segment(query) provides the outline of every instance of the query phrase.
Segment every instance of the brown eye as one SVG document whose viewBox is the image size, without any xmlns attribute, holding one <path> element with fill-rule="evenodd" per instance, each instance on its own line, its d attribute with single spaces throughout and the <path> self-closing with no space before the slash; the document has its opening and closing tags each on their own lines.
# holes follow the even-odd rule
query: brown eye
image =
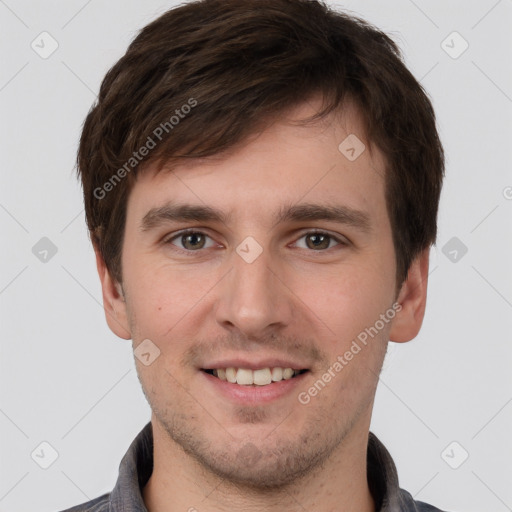
<svg viewBox="0 0 512 512">
<path fill-rule="evenodd" d="M 205 233 L 193 231 L 187 231 L 178 234 L 166 240 L 165 243 L 173 245 L 182 250 L 191 252 L 212 247 L 215 245 L 214 241 L 207 235 Z"/>
<path fill-rule="evenodd" d="M 190 250 L 200 249 L 204 247 L 205 243 L 205 236 L 200 233 L 189 233 L 181 236 L 181 241 L 184 248 Z"/>
<path fill-rule="evenodd" d="M 306 245 L 311 249 L 328 249 L 331 241 L 331 237 L 327 235 L 319 233 L 312 233 L 307 235 L 306 236 Z"/>
<path fill-rule="evenodd" d="M 310 249 L 316 251 L 320 251 L 328 249 L 338 245 L 346 245 L 343 241 L 330 234 L 322 232 L 311 232 L 306 234 L 299 238 L 295 244 L 299 247 L 303 249 Z"/>
</svg>

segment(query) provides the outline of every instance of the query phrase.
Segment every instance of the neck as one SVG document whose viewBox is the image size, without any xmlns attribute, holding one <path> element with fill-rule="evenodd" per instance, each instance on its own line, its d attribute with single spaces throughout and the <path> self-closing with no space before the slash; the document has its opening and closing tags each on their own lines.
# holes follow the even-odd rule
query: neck
<svg viewBox="0 0 512 512">
<path fill-rule="evenodd" d="M 368 486 L 366 464 L 369 421 L 366 429 L 354 427 L 323 464 L 290 484 L 282 487 L 262 490 L 240 486 L 210 472 L 184 451 L 169 437 L 153 415 L 152 420 L 154 448 L 154 461 L 153 472 L 143 491 L 143 498 L 148 512 L 170 512 L 176 510 L 192 512 L 235 512 L 240 510 L 255 512 L 290 512 L 298 510 L 314 510 L 320 512 L 340 512 L 352 510 L 363 512 L 375 512 L 375 505 Z"/>
</svg>

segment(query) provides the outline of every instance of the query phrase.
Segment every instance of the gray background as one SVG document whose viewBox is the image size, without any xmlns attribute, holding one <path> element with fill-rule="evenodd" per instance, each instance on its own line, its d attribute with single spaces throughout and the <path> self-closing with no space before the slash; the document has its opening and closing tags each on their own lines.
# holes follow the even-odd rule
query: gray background
<svg viewBox="0 0 512 512">
<path fill-rule="evenodd" d="M 121 458 L 150 415 L 135 372 L 131 343 L 116 338 L 107 327 L 101 305 L 101 290 L 85 226 L 81 192 L 72 170 L 81 124 L 96 95 L 105 72 L 121 56 L 139 28 L 176 3 L 170 1 L 72 0 L 65 1 L 0 0 L 0 79 L 1 159 L 0 222 L 2 233 L 0 277 L 1 334 L 0 401 L 0 512 L 55 511 L 89 500 L 113 488 Z M 419 499 L 452 511 L 512 511 L 512 379 L 511 375 L 512 351 L 512 175 L 511 171 L 512 99 L 512 0 L 452 1 L 345 1 L 343 7 L 364 17 L 392 35 L 403 50 L 408 65 L 433 99 L 447 156 L 447 175 L 441 200 L 438 243 L 432 254 L 428 304 L 423 329 L 415 341 L 399 345 L 391 343 L 375 404 L 372 428 L 392 453 L 398 467 L 401 486 Z M 46 470 L 39 466 L 51 463 L 52 448 L 40 443 L 49 443 L 59 456 Z M 45 59 L 39 55 L 52 49 L 55 39 L 59 48 Z"/>
</svg>

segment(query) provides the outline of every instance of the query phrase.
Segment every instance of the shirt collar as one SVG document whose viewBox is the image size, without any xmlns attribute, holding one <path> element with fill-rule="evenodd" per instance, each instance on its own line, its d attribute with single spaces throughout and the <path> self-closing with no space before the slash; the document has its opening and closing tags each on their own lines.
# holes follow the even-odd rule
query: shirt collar
<svg viewBox="0 0 512 512">
<path fill-rule="evenodd" d="M 120 463 L 118 480 L 115 487 L 110 496 L 109 512 L 147 512 L 142 496 L 142 490 L 148 481 L 153 471 L 153 437 L 151 421 L 140 432 L 134 440 Z M 376 510 L 380 512 L 391 512 L 416 510 L 412 497 L 400 489 L 396 467 L 391 456 L 385 447 L 373 433 L 369 431 L 369 436 L 367 456 L 367 471 L 369 487 L 376 504 Z"/>
<path fill-rule="evenodd" d="M 112 492 L 110 497 L 109 512 L 147 512 L 142 496 L 142 490 L 148 481 L 153 471 L 153 435 L 151 422 L 148 422 L 136 437 L 131 444 L 127 452 L 121 461 L 119 468 L 119 474 L 116 485 Z"/>
</svg>

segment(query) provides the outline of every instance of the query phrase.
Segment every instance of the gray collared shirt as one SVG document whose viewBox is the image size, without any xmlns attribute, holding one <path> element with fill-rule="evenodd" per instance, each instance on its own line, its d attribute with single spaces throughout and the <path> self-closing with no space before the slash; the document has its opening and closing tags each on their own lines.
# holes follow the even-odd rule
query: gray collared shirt
<svg viewBox="0 0 512 512">
<path fill-rule="evenodd" d="M 135 438 L 121 462 L 117 482 L 112 492 L 103 495 L 93 500 L 61 512 L 147 512 L 142 496 L 142 490 L 148 481 L 153 470 L 153 439 L 151 422 L 149 422 Z M 370 431 L 367 455 L 367 471 L 369 487 L 376 504 L 376 512 L 442 512 L 441 510 L 420 501 L 415 501 L 409 493 L 399 487 L 396 468 L 393 460 L 387 450 L 374 434 Z"/>
</svg>

